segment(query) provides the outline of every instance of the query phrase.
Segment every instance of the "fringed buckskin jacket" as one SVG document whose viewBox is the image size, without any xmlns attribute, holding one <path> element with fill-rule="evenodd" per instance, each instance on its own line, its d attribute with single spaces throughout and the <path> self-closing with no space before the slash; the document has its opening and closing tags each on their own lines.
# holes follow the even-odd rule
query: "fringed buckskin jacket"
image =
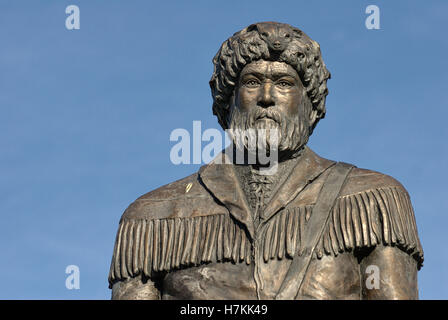
<svg viewBox="0 0 448 320">
<path fill-rule="evenodd" d="M 232 164 L 207 164 L 197 173 L 159 188 L 140 197 L 127 208 L 120 221 L 109 276 L 113 299 L 271 299 L 275 298 L 294 256 L 301 252 L 303 244 L 302 236 L 328 172 L 335 162 L 319 157 L 306 146 L 292 172 L 272 198 L 259 218 L 260 223 L 254 224 L 253 215 Z M 354 168 L 350 173 L 330 213 L 328 223 L 312 257 L 297 298 L 304 299 L 418 299 L 417 272 L 423 263 L 423 251 L 419 239 L 413 210 L 408 193 L 400 183 L 391 177 L 374 171 Z M 368 267 L 374 265 L 379 269 L 379 286 L 372 289 L 368 284 L 369 276 Z"/>
</svg>

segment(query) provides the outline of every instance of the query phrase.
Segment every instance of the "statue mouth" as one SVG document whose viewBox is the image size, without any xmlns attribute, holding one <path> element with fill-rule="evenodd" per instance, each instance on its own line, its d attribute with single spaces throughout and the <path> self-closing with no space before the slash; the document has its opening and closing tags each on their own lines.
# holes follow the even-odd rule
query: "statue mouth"
<svg viewBox="0 0 448 320">
<path fill-rule="evenodd" d="M 280 127 L 280 122 L 277 121 L 274 117 L 264 115 L 266 116 L 258 117 L 254 123 L 254 128 L 259 129 L 267 130 L 274 129 L 279 129 Z"/>
<path fill-rule="evenodd" d="M 277 120 L 274 116 L 268 115 L 261 115 L 256 118 L 256 121 L 271 121 L 275 122 L 279 124 L 279 120 L 278 122 Z"/>
</svg>

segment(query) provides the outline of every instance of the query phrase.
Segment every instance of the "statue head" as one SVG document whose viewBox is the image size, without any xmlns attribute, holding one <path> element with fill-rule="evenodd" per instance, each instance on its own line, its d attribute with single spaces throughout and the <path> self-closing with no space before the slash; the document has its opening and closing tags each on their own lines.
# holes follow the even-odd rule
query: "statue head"
<svg viewBox="0 0 448 320">
<path fill-rule="evenodd" d="M 264 22 L 251 25 L 236 33 L 224 42 L 213 60 L 214 70 L 210 83 L 213 99 L 213 111 L 223 129 L 270 129 L 275 128 L 280 130 L 279 151 L 296 150 L 305 145 L 319 120 L 325 116 L 325 99 L 328 92 L 326 82 L 330 75 L 322 59 L 319 45 L 300 30 L 289 25 L 275 22 Z"/>
</svg>

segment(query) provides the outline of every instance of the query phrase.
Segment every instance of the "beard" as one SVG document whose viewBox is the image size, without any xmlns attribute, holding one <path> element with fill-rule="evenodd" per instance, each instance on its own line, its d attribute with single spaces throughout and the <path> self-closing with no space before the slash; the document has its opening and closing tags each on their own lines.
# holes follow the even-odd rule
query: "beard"
<svg viewBox="0 0 448 320">
<path fill-rule="evenodd" d="M 266 108 L 257 106 L 246 112 L 241 112 L 238 107 L 233 106 L 229 124 L 229 132 L 235 146 L 239 149 L 243 148 L 251 152 L 264 151 L 268 153 L 275 148 L 278 150 L 280 158 L 290 158 L 300 150 L 308 142 L 309 136 L 309 123 L 304 113 L 297 113 L 291 117 L 279 112 L 276 107 L 272 107 Z"/>
</svg>

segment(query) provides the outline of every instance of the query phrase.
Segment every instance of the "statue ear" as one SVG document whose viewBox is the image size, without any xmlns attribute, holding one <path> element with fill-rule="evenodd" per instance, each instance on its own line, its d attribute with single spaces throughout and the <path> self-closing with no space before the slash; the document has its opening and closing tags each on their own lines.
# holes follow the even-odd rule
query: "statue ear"
<svg viewBox="0 0 448 320">
<path fill-rule="evenodd" d="M 238 89 L 238 81 L 240 80 L 237 80 L 237 83 L 234 87 L 232 91 L 232 94 L 229 100 L 229 108 L 230 108 L 236 104 L 236 92 Z"/>
<path fill-rule="evenodd" d="M 232 116 L 233 111 L 235 107 L 236 102 L 235 99 L 235 90 L 234 88 L 233 93 L 229 100 L 227 107 L 226 117 L 225 122 L 226 120 L 227 128 L 231 127 L 230 126 L 230 123 Z"/>
<path fill-rule="evenodd" d="M 247 32 L 254 31 L 258 31 L 258 29 L 257 24 L 251 24 L 251 25 L 247 27 Z"/>
<path fill-rule="evenodd" d="M 308 109 L 309 123 L 312 128 L 313 127 L 318 117 L 318 110 L 315 108 L 313 106 L 310 99 L 307 94 L 306 90 L 303 90 L 303 94 L 302 99 L 304 99 L 305 107 L 305 112 L 306 114 Z"/>
<path fill-rule="evenodd" d="M 293 29 L 294 36 L 297 38 L 301 38 L 303 36 L 303 32 L 299 30 L 295 29 Z"/>
<path fill-rule="evenodd" d="M 317 118 L 317 115 L 318 113 L 316 109 L 312 108 L 310 113 L 309 122 L 310 120 L 310 125 L 313 126 Z"/>
</svg>

